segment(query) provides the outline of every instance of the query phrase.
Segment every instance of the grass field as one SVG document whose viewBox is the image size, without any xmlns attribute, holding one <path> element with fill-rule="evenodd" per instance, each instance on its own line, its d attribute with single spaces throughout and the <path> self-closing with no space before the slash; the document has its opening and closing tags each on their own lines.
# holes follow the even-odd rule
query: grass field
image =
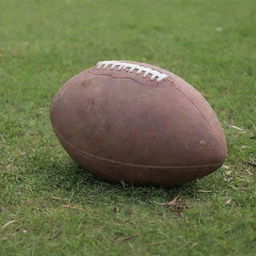
<svg viewBox="0 0 256 256">
<path fill-rule="evenodd" d="M 151 255 L 208 256 L 216 255 L 249 256 L 256 255 L 256 131 L 256 7 L 255 0 L 135 0 L 22 0 L 0 0 L 0 193 L 0 256 L 45 256 L 120 255 L 124 256 Z M 53 134 L 49 120 L 49 107 L 51 98 L 60 86 L 69 78 L 99 61 L 109 59 L 124 59 L 142 61 L 161 66 L 184 78 L 205 95 L 216 112 L 224 128 L 228 143 L 229 155 L 223 167 L 213 174 L 201 180 L 179 187 L 168 189 L 114 185 L 103 182 L 81 169 L 69 158 Z M 162 204 L 178 196 L 178 200 L 174 206 L 168 208 Z"/>
</svg>

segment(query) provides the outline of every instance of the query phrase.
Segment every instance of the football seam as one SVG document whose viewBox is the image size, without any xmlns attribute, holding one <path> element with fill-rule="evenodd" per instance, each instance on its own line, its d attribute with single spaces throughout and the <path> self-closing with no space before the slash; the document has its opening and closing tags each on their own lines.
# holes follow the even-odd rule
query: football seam
<svg viewBox="0 0 256 256">
<path fill-rule="evenodd" d="M 72 144 L 66 140 L 58 130 L 52 125 L 53 128 L 56 134 L 59 135 L 64 142 L 77 151 L 81 154 L 86 156 L 87 157 L 92 158 L 103 161 L 109 162 L 113 164 L 118 164 L 127 166 L 145 168 L 149 168 L 154 169 L 152 168 L 165 169 L 173 169 L 192 168 L 201 168 L 214 166 L 219 165 L 219 166 L 223 164 L 224 161 L 209 164 L 195 165 L 185 165 L 167 166 L 147 165 L 135 164 L 118 161 L 102 157 L 94 155 L 90 153 L 82 151 Z"/>
<path fill-rule="evenodd" d="M 170 82 L 170 83 L 174 85 L 171 87 L 173 87 L 183 95 L 197 110 L 199 112 L 203 119 L 206 123 L 208 127 L 211 128 L 211 124 L 210 123 L 206 118 L 205 116 L 197 105 L 198 104 L 196 104 L 181 90 L 175 86 L 175 81 L 169 80 L 168 78 L 170 77 L 167 77 L 166 80 Z M 224 144 L 220 142 L 219 138 L 213 133 L 211 133 L 217 142 L 217 143 L 221 145 L 221 146 L 223 149 L 225 145 Z M 210 132 L 211 129 L 209 129 Z"/>
<path fill-rule="evenodd" d="M 139 82 L 134 78 L 125 76 L 123 77 L 117 78 L 110 74 L 95 73 L 91 70 L 87 70 L 87 72 L 93 75 L 108 76 L 112 78 L 117 80 L 120 79 L 129 79 L 134 81 L 138 84 L 144 87 L 151 89 L 157 88 L 159 87 L 158 85 L 160 85 L 163 81 L 163 80 L 157 83 L 157 85 L 158 86 L 146 86 L 143 84 Z M 141 77 L 144 79 L 147 79 L 143 77 Z M 165 79 L 168 80 L 168 78 Z M 169 81 L 171 81 L 170 79 Z M 152 80 L 151 82 L 153 82 Z"/>
<path fill-rule="evenodd" d="M 173 84 L 172 88 L 173 87 L 178 91 L 195 107 L 206 122 L 210 127 L 210 124 L 208 120 L 206 119 L 204 115 L 200 109 L 187 95 L 181 90 L 177 87 L 175 86 L 175 82 L 173 82 L 167 78 L 168 81 Z"/>
</svg>

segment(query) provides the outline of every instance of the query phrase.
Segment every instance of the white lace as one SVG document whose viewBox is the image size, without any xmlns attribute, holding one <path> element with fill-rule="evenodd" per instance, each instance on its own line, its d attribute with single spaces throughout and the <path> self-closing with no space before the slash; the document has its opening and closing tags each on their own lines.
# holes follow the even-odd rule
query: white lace
<svg viewBox="0 0 256 256">
<path fill-rule="evenodd" d="M 145 67 L 135 64 L 117 61 L 101 61 L 96 64 L 97 69 L 103 67 L 103 69 L 106 69 L 110 64 L 111 66 L 111 70 L 115 68 L 116 67 L 118 67 L 119 72 L 120 70 L 128 68 L 130 72 L 134 72 L 132 71 L 137 70 L 137 74 L 144 72 L 143 77 L 146 77 L 149 73 L 151 76 L 151 80 L 153 80 L 157 77 L 156 82 L 160 82 L 167 77 L 167 75 L 159 72 L 150 68 Z"/>
</svg>

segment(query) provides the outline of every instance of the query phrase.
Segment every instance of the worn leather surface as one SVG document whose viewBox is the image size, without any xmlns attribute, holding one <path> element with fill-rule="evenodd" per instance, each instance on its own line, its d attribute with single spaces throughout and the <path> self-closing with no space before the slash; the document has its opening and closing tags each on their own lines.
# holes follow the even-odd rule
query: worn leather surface
<svg viewBox="0 0 256 256">
<path fill-rule="evenodd" d="M 79 74 L 66 82 L 53 99 L 50 111 L 52 125 L 57 136 L 63 146 L 73 159 L 86 169 L 107 180 L 114 182 L 122 181 L 135 184 L 149 184 L 167 186 L 183 183 L 206 175 L 217 169 L 223 163 L 227 153 L 225 138 L 219 122 L 213 110 L 199 92 L 186 82 L 177 76 L 163 69 L 148 64 L 132 62 L 152 68 L 169 76 L 157 84 L 155 80 L 151 81 L 149 75 L 144 78 L 141 74 L 127 70 L 109 69 L 98 69 L 94 67 Z"/>
</svg>

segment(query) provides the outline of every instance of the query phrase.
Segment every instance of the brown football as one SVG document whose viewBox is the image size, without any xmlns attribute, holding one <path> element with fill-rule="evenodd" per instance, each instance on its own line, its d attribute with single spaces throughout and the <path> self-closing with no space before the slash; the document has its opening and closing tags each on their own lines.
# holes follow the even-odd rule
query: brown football
<svg viewBox="0 0 256 256">
<path fill-rule="evenodd" d="M 52 126 L 60 142 L 69 155 L 84 168 L 104 179 L 115 183 L 122 182 L 140 185 L 158 185 L 166 187 L 187 182 L 204 176 L 214 171 L 222 165 L 227 154 L 225 137 L 220 124 L 214 112 L 202 95 L 184 80 L 172 73 L 161 68 L 148 64 L 130 61 L 101 61 L 95 66 L 78 74 L 65 83 L 53 98 L 50 111 Z"/>
</svg>

